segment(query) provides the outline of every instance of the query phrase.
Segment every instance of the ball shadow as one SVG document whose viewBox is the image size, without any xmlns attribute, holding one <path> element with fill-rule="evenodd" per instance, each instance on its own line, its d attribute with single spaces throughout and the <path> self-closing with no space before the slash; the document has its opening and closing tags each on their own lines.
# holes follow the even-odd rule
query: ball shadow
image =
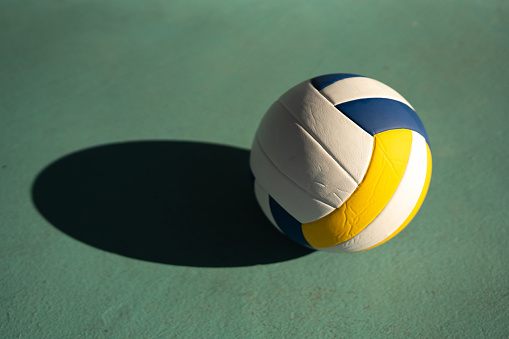
<svg viewBox="0 0 509 339">
<path fill-rule="evenodd" d="M 255 200 L 248 165 L 249 151 L 226 146 L 193 142 L 165 141 L 144 141 L 105 145 L 77 152 L 64 157 L 51 164 L 38 175 L 32 187 L 33 202 L 42 216 L 58 229 L 76 239 L 100 249 L 128 257 L 154 262 L 177 265 L 208 267 L 232 267 L 279 262 L 309 254 L 311 251 L 292 242 L 278 232 L 264 216 Z"/>
</svg>

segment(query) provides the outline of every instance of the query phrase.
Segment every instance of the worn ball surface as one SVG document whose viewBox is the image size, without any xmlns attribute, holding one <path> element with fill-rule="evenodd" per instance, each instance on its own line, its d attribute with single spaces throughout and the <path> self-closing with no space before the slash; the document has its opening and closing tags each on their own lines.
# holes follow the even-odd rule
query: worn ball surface
<svg viewBox="0 0 509 339">
<path fill-rule="evenodd" d="M 424 199 L 430 182 L 432 162 L 428 136 L 420 119 L 410 104 L 397 92 L 381 82 L 362 76 L 350 74 L 328 74 L 302 82 L 285 93 L 271 106 L 258 127 L 250 155 L 250 164 L 254 179 L 254 188 L 256 197 L 267 218 L 284 234 L 301 245 L 330 252 L 356 252 L 372 248 L 390 239 L 404 228 L 416 214 Z"/>
</svg>

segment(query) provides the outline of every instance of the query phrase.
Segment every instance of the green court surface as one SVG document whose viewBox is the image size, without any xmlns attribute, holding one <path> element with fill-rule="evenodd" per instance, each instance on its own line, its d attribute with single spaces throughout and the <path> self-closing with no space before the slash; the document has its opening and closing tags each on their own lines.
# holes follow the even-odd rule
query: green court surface
<svg viewBox="0 0 509 339">
<path fill-rule="evenodd" d="M 492 0 L 412 1 L 272 1 L 88 1 L 5 1 L 0 1 L 0 338 L 505 338 L 509 336 L 509 144 L 506 133 L 509 126 L 509 2 Z M 295 84 L 321 74 L 345 72 L 365 75 L 390 85 L 412 103 L 427 129 L 433 156 L 433 174 L 428 195 L 416 217 L 398 236 L 377 248 L 354 254 L 332 254 L 307 250 L 280 235 L 260 211 L 253 194 L 248 167 L 249 150 L 260 119 L 274 100 Z"/>
</svg>

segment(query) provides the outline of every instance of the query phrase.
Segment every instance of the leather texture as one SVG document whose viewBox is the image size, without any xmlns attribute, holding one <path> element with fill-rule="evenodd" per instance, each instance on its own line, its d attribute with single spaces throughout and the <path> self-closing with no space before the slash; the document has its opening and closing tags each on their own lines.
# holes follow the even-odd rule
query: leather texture
<svg viewBox="0 0 509 339">
<path fill-rule="evenodd" d="M 255 179 L 255 194 L 262 209 L 269 219 L 280 231 L 302 245 L 330 252 L 355 252 L 368 249 L 382 243 L 399 232 L 417 212 L 427 190 L 431 173 L 431 155 L 424 126 L 410 104 L 395 90 L 376 80 L 352 74 L 330 74 L 305 81 L 288 90 L 270 107 L 261 122 L 255 136 L 250 157 L 251 168 Z"/>
</svg>

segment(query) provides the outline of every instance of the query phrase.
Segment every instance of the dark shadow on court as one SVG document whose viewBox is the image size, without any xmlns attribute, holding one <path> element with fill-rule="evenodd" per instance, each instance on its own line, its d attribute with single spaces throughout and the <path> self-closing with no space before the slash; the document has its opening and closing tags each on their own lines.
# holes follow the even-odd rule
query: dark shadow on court
<svg viewBox="0 0 509 339">
<path fill-rule="evenodd" d="M 248 164 L 249 151 L 226 146 L 193 142 L 165 141 L 144 141 L 105 145 L 77 152 L 64 157 L 51 164 L 40 173 L 33 184 L 32 195 L 33 201 L 38 210 L 52 225 L 74 238 L 97 248 L 128 257 L 154 262 L 177 265 L 209 267 L 231 267 L 280 262 L 309 254 L 311 251 L 292 242 L 278 232 L 263 215 L 254 197 Z"/>
</svg>

